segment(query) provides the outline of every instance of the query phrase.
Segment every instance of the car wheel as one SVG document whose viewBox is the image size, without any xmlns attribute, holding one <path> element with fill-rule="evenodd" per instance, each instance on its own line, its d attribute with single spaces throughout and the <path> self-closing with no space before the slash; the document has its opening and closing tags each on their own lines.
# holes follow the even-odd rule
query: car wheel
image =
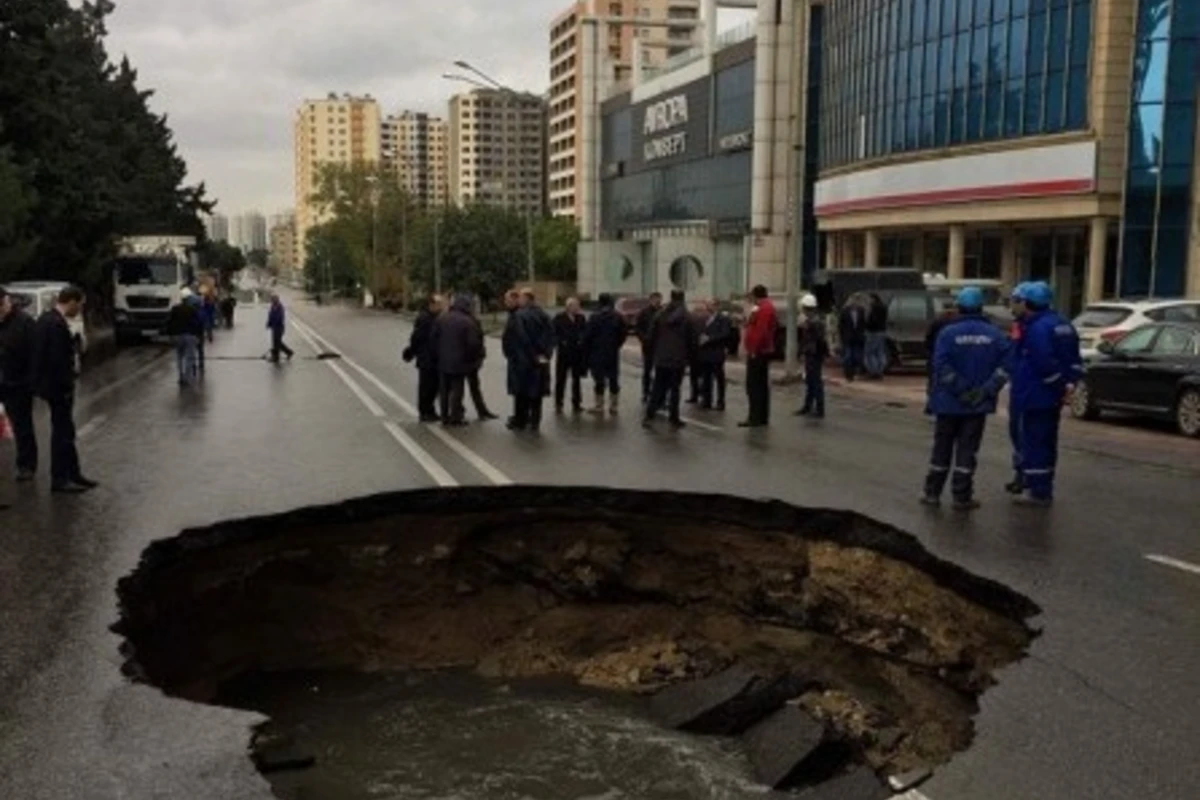
<svg viewBox="0 0 1200 800">
<path fill-rule="evenodd" d="M 1200 438 L 1200 390 L 1192 388 L 1184 390 L 1180 395 L 1176 407 L 1176 424 L 1181 434 L 1194 438 Z"/>
<path fill-rule="evenodd" d="M 1081 380 L 1075 388 L 1070 401 L 1070 410 L 1073 416 L 1078 419 L 1093 421 L 1100 417 L 1100 411 L 1095 405 L 1086 380 Z"/>
</svg>

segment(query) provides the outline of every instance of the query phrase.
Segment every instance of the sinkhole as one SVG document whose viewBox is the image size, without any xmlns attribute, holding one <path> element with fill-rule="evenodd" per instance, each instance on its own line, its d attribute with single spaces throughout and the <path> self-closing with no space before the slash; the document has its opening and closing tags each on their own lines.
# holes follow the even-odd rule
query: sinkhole
<svg viewBox="0 0 1200 800">
<path fill-rule="evenodd" d="M 689 798 L 761 796 L 766 792 L 852 784 L 864 799 L 882 790 L 884 779 L 934 768 L 970 745 L 978 697 L 996 681 L 996 671 L 1023 658 L 1032 639 L 1035 603 L 1005 587 L 931 555 L 909 534 L 855 513 L 712 495 L 559 487 L 494 487 L 398 492 L 265 517 L 224 522 L 153 543 L 118 588 L 125 675 L 180 698 L 261 710 L 271 719 L 251 737 L 251 754 L 280 797 L 525 797 L 549 800 L 586 797 Z"/>
</svg>

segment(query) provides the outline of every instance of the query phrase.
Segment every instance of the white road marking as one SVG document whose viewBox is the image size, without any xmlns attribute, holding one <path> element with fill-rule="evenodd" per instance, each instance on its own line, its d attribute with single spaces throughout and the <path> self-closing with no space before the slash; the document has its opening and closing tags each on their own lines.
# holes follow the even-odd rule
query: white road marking
<svg viewBox="0 0 1200 800">
<path fill-rule="evenodd" d="M 101 387 L 81 398 L 80 408 L 89 407 L 105 396 L 125 385 L 138 379 L 160 364 L 166 354 L 165 350 L 163 353 L 153 356 L 150 361 L 132 372 L 116 380 Z"/>
<path fill-rule="evenodd" d="M 95 433 L 108 421 L 107 415 L 99 414 L 94 416 L 83 426 L 77 431 L 76 438 L 80 440 L 86 439 Z"/>
<path fill-rule="evenodd" d="M 1149 561 L 1198 575 L 1200 575 L 1200 565 L 1167 556 L 1155 554 L 1147 554 L 1143 557 Z"/>
<path fill-rule="evenodd" d="M 691 417 L 682 417 L 680 418 L 690 426 L 695 426 L 702 429 L 710 431 L 724 433 L 725 429 L 719 426 L 704 422 Z"/>
<path fill-rule="evenodd" d="M 374 385 L 409 417 L 419 418 L 418 410 L 407 400 L 397 393 L 380 378 L 350 358 L 341 350 L 306 323 L 294 321 L 303 334 L 308 333 L 328 350 L 341 353 L 341 360 Z M 495 485 L 510 485 L 515 482 L 504 473 L 445 430 L 439 427 L 429 426 L 427 430 L 460 457 Z"/>
<path fill-rule="evenodd" d="M 460 485 L 453 477 L 431 454 L 422 447 L 395 423 L 387 419 L 387 412 L 338 364 L 332 360 L 324 361 L 363 404 L 372 415 L 383 421 L 384 427 L 400 446 L 419 464 L 438 486 L 451 487 Z M 305 328 L 297 325 L 297 329 L 315 353 L 320 353 L 319 345 Z"/>
<path fill-rule="evenodd" d="M 915 789 L 913 789 L 903 794 L 897 795 L 892 798 L 892 800 L 932 800 L 927 795 Z"/>
</svg>

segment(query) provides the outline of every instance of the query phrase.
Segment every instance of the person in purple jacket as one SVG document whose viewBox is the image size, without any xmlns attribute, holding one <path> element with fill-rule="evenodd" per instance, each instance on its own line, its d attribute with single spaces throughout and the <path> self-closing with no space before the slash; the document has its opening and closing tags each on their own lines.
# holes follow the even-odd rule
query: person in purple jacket
<svg viewBox="0 0 1200 800">
<path fill-rule="evenodd" d="M 280 357 L 282 352 L 290 362 L 294 354 L 284 341 L 284 335 L 286 327 L 286 313 L 283 305 L 278 295 L 272 294 L 266 327 L 271 331 L 271 341 L 270 362 L 278 364 Z"/>
</svg>

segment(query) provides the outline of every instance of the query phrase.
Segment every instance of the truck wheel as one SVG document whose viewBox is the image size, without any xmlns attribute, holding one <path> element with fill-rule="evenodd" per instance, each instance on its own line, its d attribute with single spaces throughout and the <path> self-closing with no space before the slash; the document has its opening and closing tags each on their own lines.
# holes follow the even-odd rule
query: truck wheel
<svg viewBox="0 0 1200 800">
<path fill-rule="evenodd" d="M 1176 423 L 1181 434 L 1193 438 L 1200 438 L 1200 389 L 1190 388 L 1181 392 L 1176 405 Z"/>
</svg>

